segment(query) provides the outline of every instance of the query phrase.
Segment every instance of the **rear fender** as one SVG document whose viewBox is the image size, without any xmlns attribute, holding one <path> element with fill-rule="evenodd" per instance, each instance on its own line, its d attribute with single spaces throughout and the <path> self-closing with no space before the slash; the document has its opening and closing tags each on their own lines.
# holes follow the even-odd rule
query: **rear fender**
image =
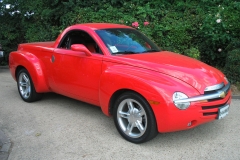
<svg viewBox="0 0 240 160">
<path fill-rule="evenodd" d="M 43 63 L 33 54 L 29 52 L 23 51 L 14 51 L 16 52 L 11 52 L 9 56 L 9 66 L 12 77 L 16 80 L 17 78 L 17 73 L 19 68 L 22 67 L 28 70 L 29 73 L 32 79 L 33 83 L 35 87 L 36 92 L 40 93 L 43 92 L 48 92 L 49 90 L 49 88 L 46 82 L 45 75 L 46 75 L 44 71 L 45 71 Z"/>
</svg>

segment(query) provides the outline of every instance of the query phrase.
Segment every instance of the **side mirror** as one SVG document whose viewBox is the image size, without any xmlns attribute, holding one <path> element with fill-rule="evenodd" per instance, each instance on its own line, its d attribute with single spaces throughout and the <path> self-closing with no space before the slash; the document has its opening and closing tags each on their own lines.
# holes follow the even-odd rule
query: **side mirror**
<svg viewBox="0 0 240 160">
<path fill-rule="evenodd" d="M 71 45 L 71 50 L 75 51 L 84 52 L 87 56 L 91 56 L 92 55 L 90 51 L 82 44 L 75 44 Z"/>
</svg>

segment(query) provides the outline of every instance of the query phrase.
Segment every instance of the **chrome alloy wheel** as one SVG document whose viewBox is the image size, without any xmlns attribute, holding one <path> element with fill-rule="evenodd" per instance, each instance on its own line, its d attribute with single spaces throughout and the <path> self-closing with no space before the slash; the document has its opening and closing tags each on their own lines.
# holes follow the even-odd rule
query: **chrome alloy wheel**
<svg viewBox="0 0 240 160">
<path fill-rule="evenodd" d="M 30 97 L 31 93 L 31 82 L 29 77 L 26 73 L 22 72 L 19 76 L 18 80 L 19 86 L 19 90 L 21 95 L 24 99 L 28 99 Z"/>
<path fill-rule="evenodd" d="M 123 100 L 119 105 L 117 111 L 117 120 L 120 127 L 123 132 L 128 136 L 132 138 L 138 138 L 142 136 L 145 132 L 147 128 L 147 115 L 143 107 L 140 103 L 133 99 L 128 98 L 128 99 Z"/>
</svg>

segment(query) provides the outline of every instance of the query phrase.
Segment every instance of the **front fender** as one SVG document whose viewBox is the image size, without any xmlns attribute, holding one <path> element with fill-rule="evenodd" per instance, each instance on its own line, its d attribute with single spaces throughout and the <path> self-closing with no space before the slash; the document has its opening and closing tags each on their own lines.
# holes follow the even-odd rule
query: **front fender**
<svg viewBox="0 0 240 160">
<path fill-rule="evenodd" d="M 172 102 L 173 104 L 172 97 L 173 93 L 177 91 L 187 91 L 189 96 L 194 96 L 199 94 L 199 92 L 191 86 L 184 82 L 180 80 L 164 74 L 153 71 L 147 70 L 148 69 L 139 68 L 131 66 L 118 65 L 116 66 L 112 66 L 105 70 L 101 77 L 100 84 L 100 103 L 103 113 L 110 116 L 109 110 L 110 104 L 110 100 L 113 94 L 119 90 L 125 89 L 135 91 L 141 95 L 147 100 L 151 107 L 155 116 L 159 132 L 166 130 L 166 127 L 171 111 L 177 109 L 172 107 Z"/>
<path fill-rule="evenodd" d="M 9 56 L 9 66 L 12 77 L 16 80 L 17 80 L 17 76 L 16 78 L 17 72 L 16 74 L 18 66 L 19 67 L 23 67 L 28 70 L 29 73 L 32 79 L 36 92 L 40 92 L 38 93 L 44 92 L 48 92 L 49 90 L 49 88 L 46 82 L 44 70 L 44 66 L 41 61 L 33 54 L 29 52 L 23 51 L 14 51 L 16 52 L 11 52 Z"/>
</svg>

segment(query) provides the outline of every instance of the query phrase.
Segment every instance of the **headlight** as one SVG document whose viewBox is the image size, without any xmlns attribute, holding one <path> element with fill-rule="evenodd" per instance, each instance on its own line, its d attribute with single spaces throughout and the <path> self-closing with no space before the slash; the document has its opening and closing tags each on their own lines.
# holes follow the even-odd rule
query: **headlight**
<svg viewBox="0 0 240 160">
<path fill-rule="evenodd" d="M 175 92 L 173 95 L 173 101 L 176 107 L 182 110 L 186 109 L 190 106 L 190 102 L 183 102 L 177 103 L 174 101 L 178 100 L 185 99 L 189 97 L 185 94 L 181 92 Z"/>
</svg>

